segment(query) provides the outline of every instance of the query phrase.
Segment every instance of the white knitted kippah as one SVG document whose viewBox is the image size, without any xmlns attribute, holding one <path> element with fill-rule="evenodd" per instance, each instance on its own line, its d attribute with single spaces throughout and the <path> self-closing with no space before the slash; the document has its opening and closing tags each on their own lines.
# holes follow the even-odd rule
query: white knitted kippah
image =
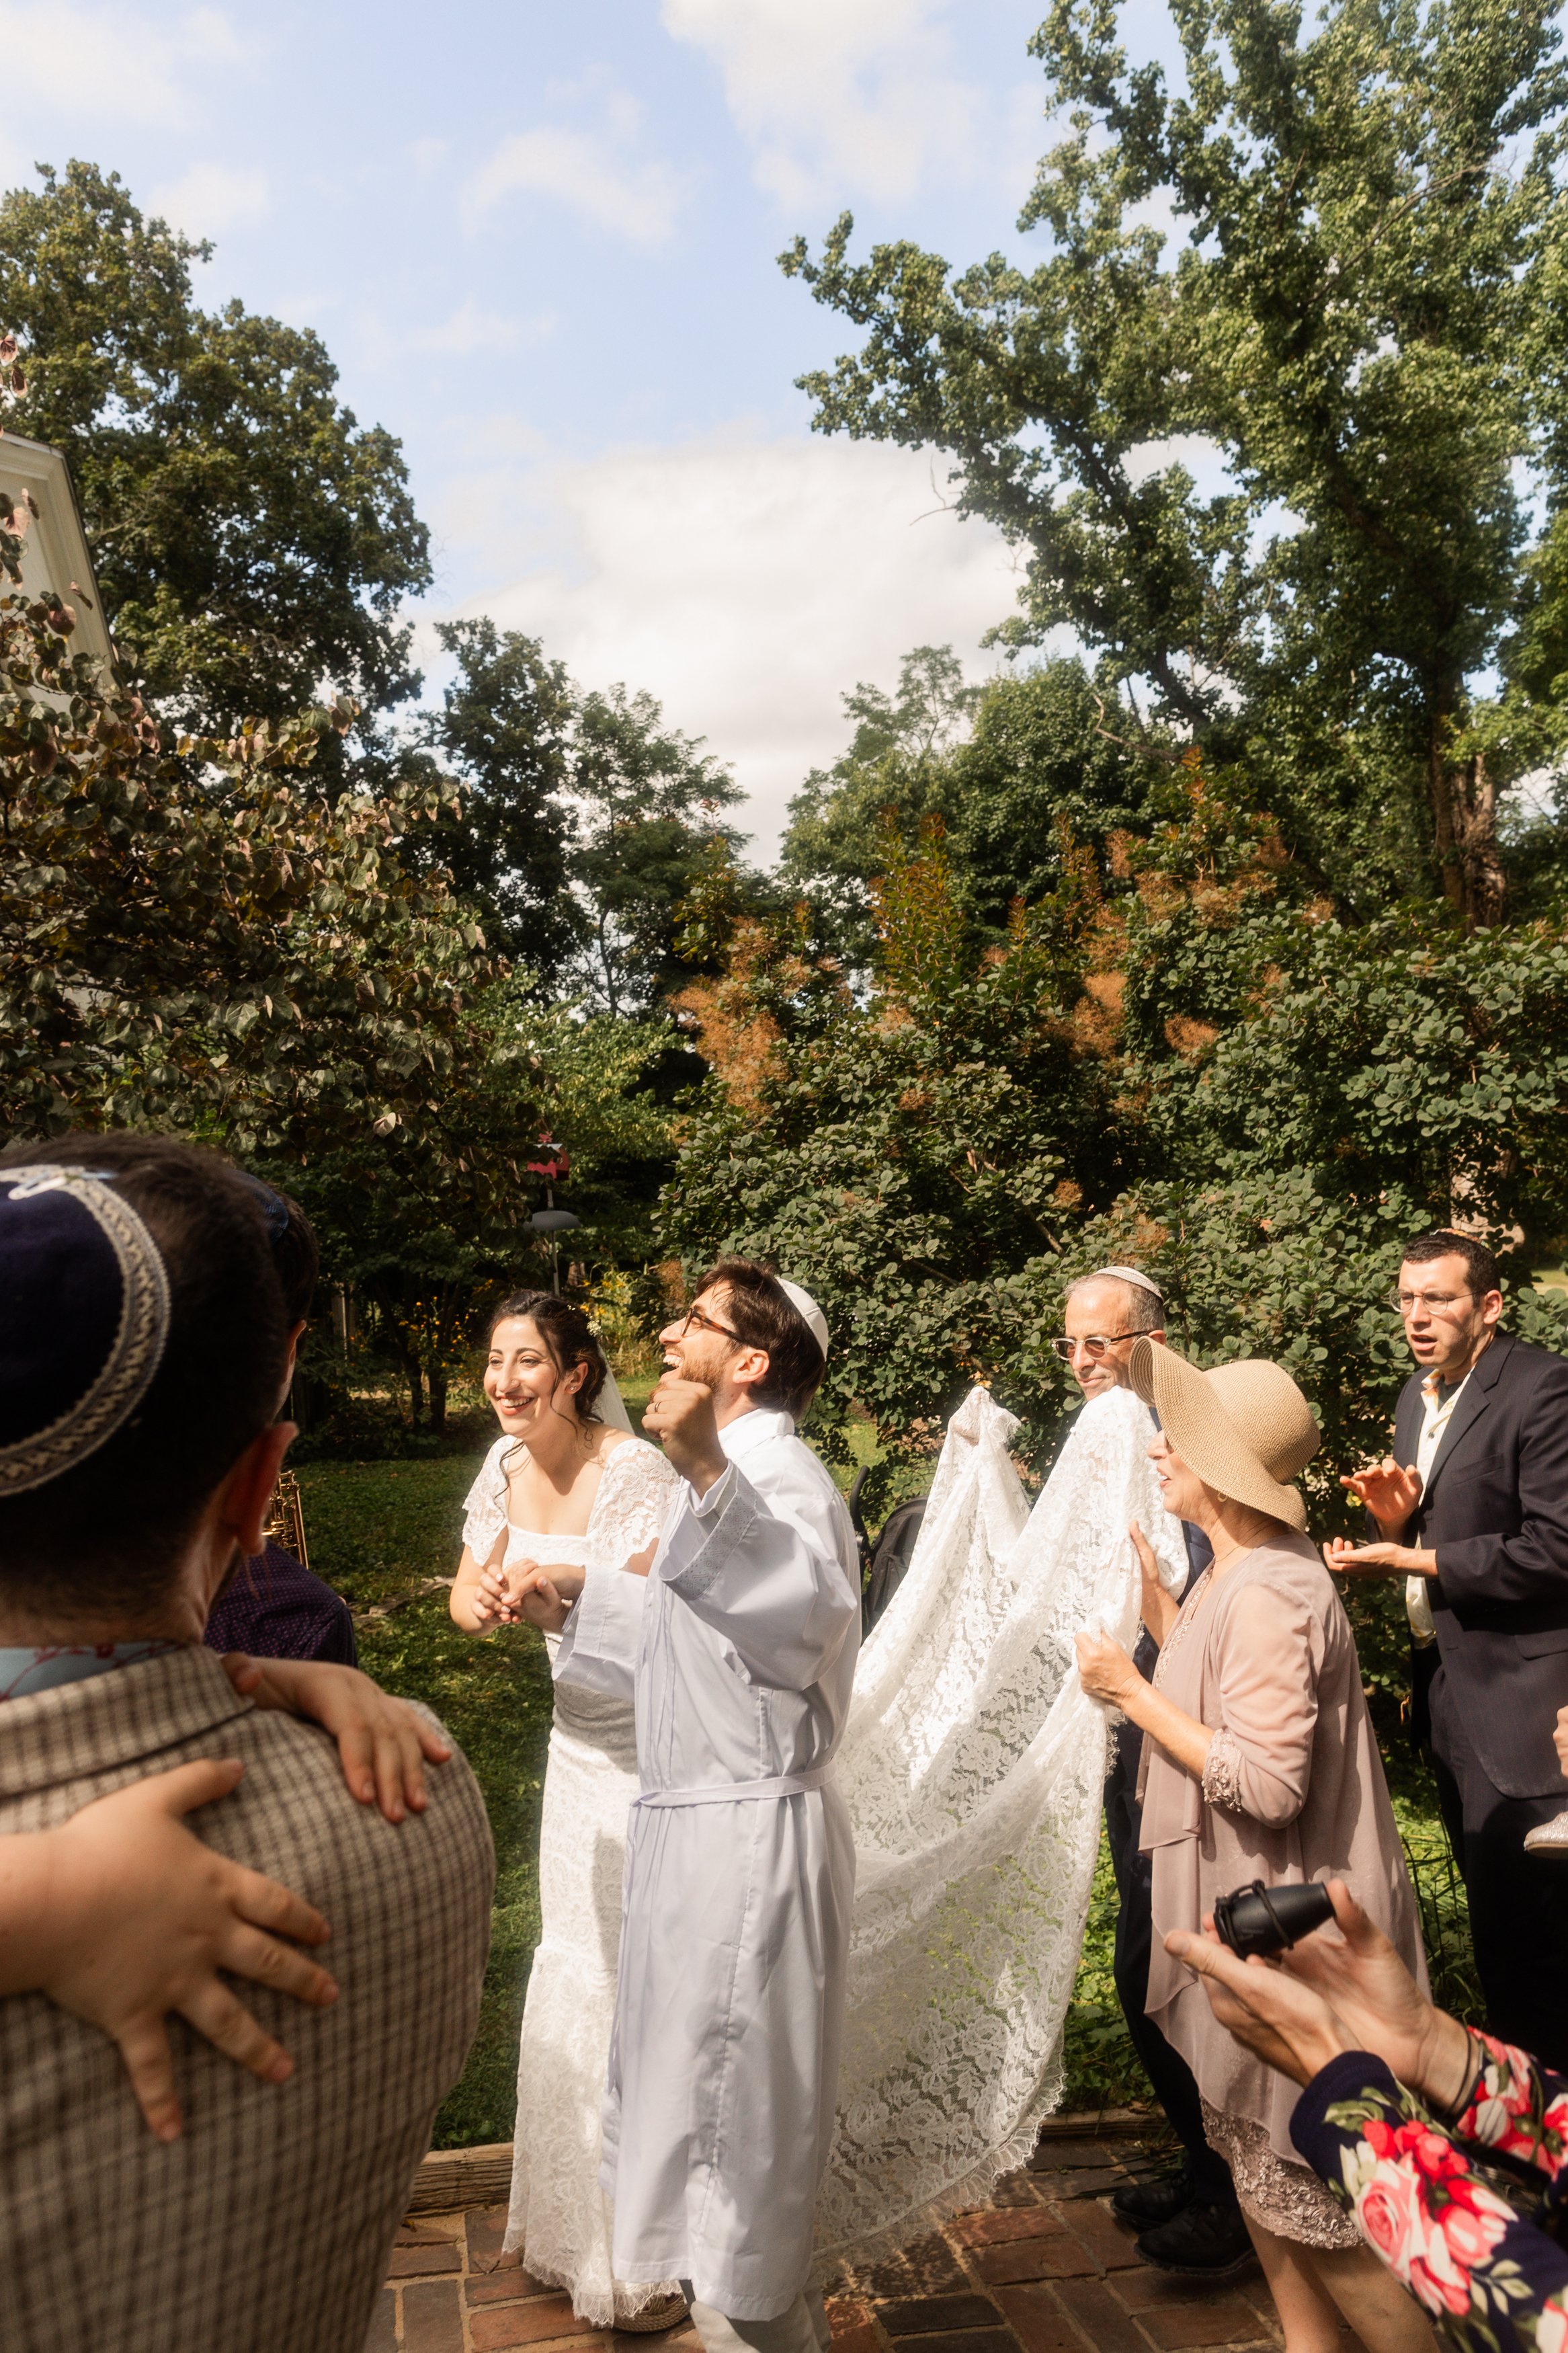
<svg viewBox="0 0 1568 2353">
<path fill-rule="evenodd" d="M 779 1283 L 816 1341 L 825 1360 L 828 1352 L 828 1329 L 825 1316 L 814 1298 L 802 1287 L 789 1280 L 780 1277 Z"/>
<path fill-rule="evenodd" d="M 1137 1269 L 1123 1265 L 1112 1264 L 1095 1269 L 1093 1279 L 1110 1278 L 1121 1281 L 1145 1291 L 1163 1302 L 1163 1295 L 1158 1284 L 1145 1273 Z"/>
</svg>

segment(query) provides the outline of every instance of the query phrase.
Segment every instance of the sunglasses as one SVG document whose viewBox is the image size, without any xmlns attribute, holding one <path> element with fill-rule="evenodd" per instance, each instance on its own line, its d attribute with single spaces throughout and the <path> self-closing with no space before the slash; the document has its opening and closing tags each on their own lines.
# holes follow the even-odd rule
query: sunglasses
<svg viewBox="0 0 1568 2353">
<path fill-rule="evenodd" d="M 1053 1336 L 1048 1344 L 1053 1353 L 1064 1363 L 1071 1363 L 1076 1354 L 1080 1352 L 1092 1361 L 1098 1361 L 1122 1339 L 1139 1335 L 1125 1332 L 1120 1335 L 1095 1335 L 1078 1341 L 1066 1335 Z"/>
</svg>

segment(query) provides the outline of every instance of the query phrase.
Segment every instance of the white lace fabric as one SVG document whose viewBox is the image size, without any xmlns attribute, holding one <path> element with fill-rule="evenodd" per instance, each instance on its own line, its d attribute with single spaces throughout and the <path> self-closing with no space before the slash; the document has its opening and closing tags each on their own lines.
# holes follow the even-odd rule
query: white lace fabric
<svg viewBox="0 0 1568 2353">
<path fill-rule="evenodd" d="M 1084 1406 L 1032 1514 L 1006 1449 L 1018 1423 L 978 1388 L 951 1422 L 910 1572 L 862 1652 L 852 1711 L 836 1771 L 855 1826 L 858 1876 L 838 2120 L 816 2212 L 819 2265 L 873 2261 L 986 2195 L 999 2175 L 1024 2163 L 1061 2089 L 1060 2038 L 1079 1958 L 1098 1848 L 1110 1713 L 1081 1692 L 1073 1636 L 1096 1626 L 1130 1646 L 1137 1621 L 1140 1578 L 1127 1525 L 1136 1517 L 1156 1548 L 1163 1584 L 1176 1588 L 1187 1570 L 1180 1524 L 1165 1512 L 1146 1451 L 1152 1418 L 1131 1393 L 1113 1390 Z"/>
<path fill-rule="evenodd" d="M 615 2004 L 627 1814 L 638 1788 L 634 1715 L 630 1704 L 569 1685 L 557 1685 L 542 1810 L 540 1855 L 541 1936 L 530 1974 L 521 2040 L 511 2195 L 505 2245 L 521 2251 L 530 2274 L 570 2292 L 577 2316 L 602 2327 L 670 2292 L 673 2283 L 627 2286 L 611 2275 L 611 2209 L 598 2184 L 601 2115 Z M 468 1497 L 464 1539 L 478 1560 L 487 1560 L 504 1530 L 507 1566 L 527 1557 L 614 1570 L 657 1541 L 677 1482 L 675 1472 L 657 1448 L 636 1440 L 614 1447 L 605 1460 L 585 1535 L 573 1537 L 521 1529 L 508 1523 L 504 1462 L 516 1443 L 503 1437 L 492 1448 Z"/>
</svg>

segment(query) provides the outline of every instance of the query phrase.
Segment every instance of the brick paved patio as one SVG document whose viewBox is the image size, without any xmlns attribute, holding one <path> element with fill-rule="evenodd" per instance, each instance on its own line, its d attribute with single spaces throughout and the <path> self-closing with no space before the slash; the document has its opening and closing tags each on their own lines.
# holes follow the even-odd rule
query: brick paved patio
<svg viewBox="0 0 1568 2353">
<path fill-rule="evenodd" d="M 1279 2348 L 1279 2332 L 1258 2271 L 1221 2285 L 1184 2283 L 1145 2267 L 1108 2201 L 1111 2190 L 1149 2161 L 1136 2142 L 1045 2138 L 1028 2169 L 1000 2183 L 994 2200 L 871 2271 L 846 2278 L 829 2303 L 836 2353 L 1182 2353 L 1203 2347 Z M 504 2208 L 416 2218 L 401 2233 L 365 2353 L 502 2353 L 513 2348 L 577 2353 L 697 2353 L 690 2327 L 653 2337 L 599 2332 L 574 2319 L 568 2300 L 516 2270 L 497 2271 Z"/>
</svg>

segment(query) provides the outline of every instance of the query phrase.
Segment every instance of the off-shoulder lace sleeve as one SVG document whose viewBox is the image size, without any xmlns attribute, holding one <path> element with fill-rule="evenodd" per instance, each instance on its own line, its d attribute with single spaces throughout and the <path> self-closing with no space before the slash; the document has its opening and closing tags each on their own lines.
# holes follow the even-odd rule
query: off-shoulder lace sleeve
<svg viewBox="0 0 1568 2353">
<path fill-rule="evenodd" d="M 588 1525 L 589 1567 L 618 1567 L 658 1540 L 672 1500 L 681 1482 L 664 1454 L 647 1442 L 633 1439 L 611 1451 L 605 1463 Z"/>
<path fill-rule="evenodd" d="M 505 1525 L 507 1515 L 507 1493 L 503 1458 L 511 1441 L 503 1435 L 492 1445 L 466 1499 L 463 1542 L 478 1564 L 486 1564 Z"/>
</svg>

